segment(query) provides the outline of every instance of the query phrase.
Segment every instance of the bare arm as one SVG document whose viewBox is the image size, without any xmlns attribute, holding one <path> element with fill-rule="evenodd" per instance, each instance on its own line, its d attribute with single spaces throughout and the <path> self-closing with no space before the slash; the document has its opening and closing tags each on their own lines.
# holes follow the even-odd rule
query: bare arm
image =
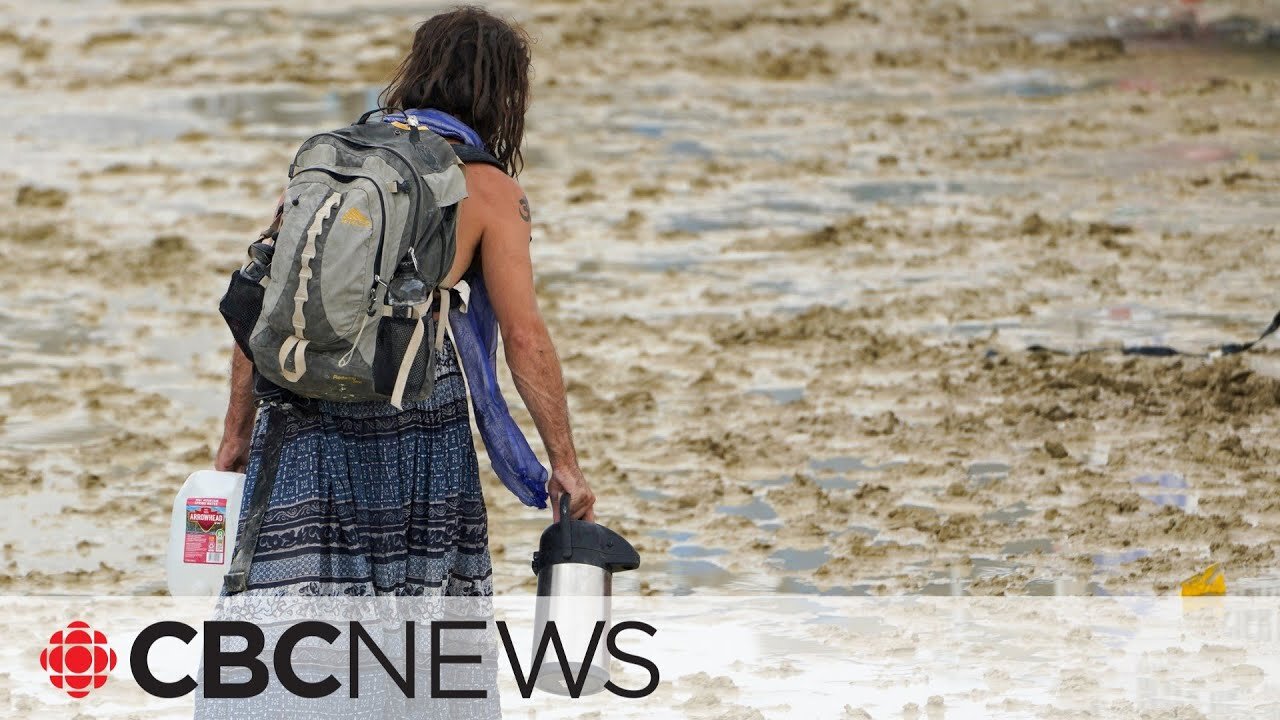
<svg viewBox="0 0 1280 720">
<path fill-rule="evenodd" d="M 233 343 L 230 376 L 230 394 L 224 424 L 223 437 L 215 459 L 215 469 L 222 471 L 244 472 L 248 462 L 253 425 L 256 417 L 253 393 L 253 364 L 240 348 L 239 343 Z M 273 221 L 258 239 L 270 243 L 274 243 L 274 234 L 281 226 L 286 193 L 282 192 L 277 200 Z"/>
<path fill-rule="evenodd" d="M 576 517 L 594 521 L 594 496 L 579 467 L 573 440 L 561 365 L 547 328 L 537 306 L 530 253 L 530 215 L 528 203 L 518 185 L 508 177 L 486 178 L 475 198 L 485 210 L 481 248 L 482 269 L 502 334 L 506 359 L 518 391 L 529 410 L 546 450 L 552 471 L 549 489 L 554 514 L 558 517 L 558 499 L 564 491 L 572 496 L 571 513 Z M 464 222 L 470 214 L 464 204 Z"/>
<path fill-rule="evenodd" d="M 255 415 L 253 395 L 252 363 L 233 342 L 229 401 L 224 422 L 224 434 L 215 461 L 215 469 L 223 471 L 244 472 L 248 460 L 250 443 Z"/>
</svg>

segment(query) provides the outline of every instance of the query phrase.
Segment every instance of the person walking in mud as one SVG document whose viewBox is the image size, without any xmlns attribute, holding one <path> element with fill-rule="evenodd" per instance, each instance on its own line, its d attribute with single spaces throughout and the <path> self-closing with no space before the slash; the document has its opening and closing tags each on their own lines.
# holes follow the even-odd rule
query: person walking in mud
<svg viewBox="0 0 1280 720">
<path fill-rule="evenodd" d="M 274 475 L 247 571 L 234 592 L 270 594 L 491 596 L 492 590 L 486 512 L 468 418 L 467 387 L 450 337 L 435 349 L 435 384 L 426 400 L 344 402 L 298 398 L 267 381 L 239 345 L 233 350 L 230 397 L 216 468 L 246 472 L 245 518 L 261 477 Z M 412 47 L 381 96 L 382 105 L 399 110 L 386 118 L 414 131 L 421 125 L 447 140 L 465 165 L 465 197 L 457 208 L 456 252 L 439 288 L 450 288 L 463 279 L 485 289 L 505 345 L 506 362 L 544 443 L 551 468 L 550 479 L 535 491 L 549 496 L 555 515 L 560 494 L 570 492 L 574 518 L 594 520 L 594 495 L 577 464 L 559 359 L 536 303 L 530 255 L 531 209 L 516 178 L 523 165 L 521 146 L 529 93 L 530 49 L 524 31 L 478 8 L 462 8 L 429 18 L 417 29 Z M 363 218 L 348 213 L 340 219 L 357 227 Z M 446 315 L 448 306 L 437 304 L 437 316 Z M 288 414 L 276 410 L 284 404 L 296 408 Z M 465 374 L 475 393 L 477 378 Z"/>
</svg>

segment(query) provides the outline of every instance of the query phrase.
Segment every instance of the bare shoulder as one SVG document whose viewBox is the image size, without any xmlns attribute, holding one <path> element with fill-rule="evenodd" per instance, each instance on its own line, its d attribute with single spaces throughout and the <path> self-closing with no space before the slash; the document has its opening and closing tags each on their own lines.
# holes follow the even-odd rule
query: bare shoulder
<svg viewBox="0 0 1280 720">
<path fill-rule="evenodd" d="M 500 201 L 523 197 L 524 191 L 516 180 L 494 166 L 486 164 L 467 165 L 467 186 L 469 195 L 476 197 L 485 201 Z"/>
<path fill-rule="evenodd" d="M 467 186 L 469 202 L 464 204 L 464 214 L 470 214 L 488 228 L 507 225 L 531 224 L 531 210 L 529 202 L 522 187 L 516 180 L 497 168 L 486 164 L 467 165 Z"/>
</svg>

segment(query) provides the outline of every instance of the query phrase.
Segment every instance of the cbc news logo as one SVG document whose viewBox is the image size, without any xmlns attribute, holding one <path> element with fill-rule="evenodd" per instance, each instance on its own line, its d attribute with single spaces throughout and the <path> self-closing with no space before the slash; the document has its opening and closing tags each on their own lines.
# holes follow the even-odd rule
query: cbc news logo
<svg viewBox="0 0 1280 720">
<path fill-rule="evenodd" d="M 47 673 L 53 687 L 63 690 L 72 698 L 84 698 L 94 689 L 101 688 L 106 682 L 110 673 L 116 666 L 117 658 L 105 635 L 81 621 L 73 621 L 65 628 L 52 634 L 46 647 L 40 654 L 40 665 Z"/>
<path fill-rule="evenodd" d="M 658 629 L 637 620 L 613 624 L 597 620 L 581 663 L 569 657 L 554 621 L 548 621 L 525 674 L 505 620 L 494 620 L 494 624 L 522 697 L 530 698 L 548 655 L 552 653 L 564 679 L 563 692 L 576 699 L 582 694 L 598 649 L 607 648 L 610 657 L 648 671 L 649 683 L 640 689 L 623 688 L 609 679 L 602 687 L 618 697 L 635 699 L 648 696 L 657 689 L 661 674 L 655 662 L 617 647 L 619 633 L 631 630 L 653 636 Z M 417 697 L 413 672 L 419 661 L 410 654 L 403 675 L 389 659 L 386 651 L 359 621 L 349 621 L 344 628 L 315 620 L 290 625 L 269 653 L 279 685 L 299 698 L 325 698 L 343 687 L 335 674 L 317 682 L 300 680 L 293 665 L 295 647 L 306 638 L 349 648 L 349 697 L 359 699 L 360 647 L 368 651 L 408 699 Z M 205 621 L 202 660 L 210 674 L 205 679 L 202 697 L 209 699 L 243 699 L 265 692 L 272 669 L 258 656 L 267 649 L 263 628 L 247 621 Z M 118 660 L 105 634 L 78 620 L 53 633 L 38 659 L 53 686 L 79 700 L 105 685 Z M 159 621 L 147 626 L 134 638 L 129 653 L 130 670 L 140 689 L 154 697 L 173 699 L 195 692 L 199 684 L 190 674 L 172 683 L 156 679 L 147 661 L 152 647 L 161 638 L 174 638 L 188 645 L 199 635 L 196 629 L 181 622 Z M 473 665 L 485 662 L 481 655 L 445 654 L 441 639 L 444 632 L 487 630 L 488 621 L 435 621 L 430 621 L 431 699 L 487 698 L 487 688 L 441 688 L 442 665 Z M 250 670 L 249 681 L 228 683 L 221 678 L 224 668 Z M 407 647 L 414 647 L 416 622 L 406 622 Z M 246 650 L 226 650 L 223 640 L 243 639 Z M 340 642 L 345 629 L 348 642 Z"/>
</svg>

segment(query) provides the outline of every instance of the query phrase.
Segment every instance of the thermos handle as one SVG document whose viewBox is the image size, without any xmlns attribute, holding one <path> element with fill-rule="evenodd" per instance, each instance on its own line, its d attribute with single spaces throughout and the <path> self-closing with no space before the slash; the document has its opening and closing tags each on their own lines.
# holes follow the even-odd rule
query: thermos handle
<svg viewBox="0 0 1280 720">
<path fill-rule="evenodd" d="M 561 495 L 559 502 L 560 516 L 560 525 L 562 537 L 563 551 L 563 559 L 567 560 L 571 558 L 573 551 L 571 531 L 571 517 L 570 513 L 571 501 L 571 495 L 566 492 Z"/>
</svg>

